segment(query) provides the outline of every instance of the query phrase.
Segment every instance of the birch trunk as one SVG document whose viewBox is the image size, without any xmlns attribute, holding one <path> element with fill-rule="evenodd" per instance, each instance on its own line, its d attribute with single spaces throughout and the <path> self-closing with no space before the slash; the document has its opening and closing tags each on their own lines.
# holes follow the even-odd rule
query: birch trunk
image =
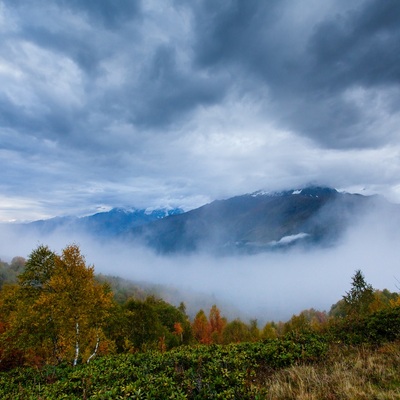
<svg viewBox="0 0 400 400">
<path fill-rule="evenodd" d="M 98 335 L 97 338 L 96 345 L 94 351 L 87 360 L 88 365 L 90 361 L 97 353 L 98 349 L 99 346 L 100 338 Z"/>
<path fill-rule="evenodd" d="M 73 363 L 74 368 L 77 364 L 79 355 L 79 349 L 80 351 L 79 344 L 79 324 L 80 323 L 76 322 L 76 336 L 75 353 L 75 357 Z"/>
</svg>

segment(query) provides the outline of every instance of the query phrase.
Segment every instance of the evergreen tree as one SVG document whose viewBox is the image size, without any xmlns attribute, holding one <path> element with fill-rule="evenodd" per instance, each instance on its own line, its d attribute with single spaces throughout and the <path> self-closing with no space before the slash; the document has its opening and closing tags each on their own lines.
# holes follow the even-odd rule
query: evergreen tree
<svg viewBox="0 0 400 400">
<path fill-rule="evenodd" d="M 363 274 L 361 270 L 356 270 L 354 275 L 352 278 L 352 285 L 350 291 L 345 293 L 347 294 L 343 297 L 344 305 L 344 309 L 348 317 L 355 318 L 362 317 L 368 315 L 371 311 L 371 306 L 374 301 L 374 290 L 372 286 L 366 282 Z"/>
</svg>

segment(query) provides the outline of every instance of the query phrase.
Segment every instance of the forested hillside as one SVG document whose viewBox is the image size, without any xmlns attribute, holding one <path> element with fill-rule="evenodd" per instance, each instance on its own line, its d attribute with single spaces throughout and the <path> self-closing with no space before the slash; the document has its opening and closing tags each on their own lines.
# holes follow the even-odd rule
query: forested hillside
<svg viewBox="0 0 400 400">
<path fill-rule="evenodd" d="M 366 280 L 361 270 L 355 271 L 348 290 L 328 312 L 313 309 L 305 310 L 286 321 L 270 321 L 263 326 L 258 326 L 257 320 L 243 321 L 238 318 L 228 321 L 216 304 L 208 310 L 200 309 L 192 319 L 187 316 L 184 302 L 176 307 L 157 297 L 149 295 L 139 287 L 122 287 L 119 280 L 96 277 L 94 267 L 87 264 L 78 245 L 68 245 L 59 255 L 46 246 L 41 245 L 32 251 L 27 260 L 17 257 L 9 264 L 2 262 L 0 268 L 0 397 L 5 399 L 108 398 L 188 398 L 193 399 L 214 398 L 330 398 L 381 398 L 399 398 L 400 394 L 400 299 L 399 294 L 373 288 Z M 289 397 L 288 390 L 298 393 L 298 397 Z M 345 381 L 351 386 L 346 389 L 339 384 Z M 318 382 L 317 376 L 326 377 Z"/>
</svg>

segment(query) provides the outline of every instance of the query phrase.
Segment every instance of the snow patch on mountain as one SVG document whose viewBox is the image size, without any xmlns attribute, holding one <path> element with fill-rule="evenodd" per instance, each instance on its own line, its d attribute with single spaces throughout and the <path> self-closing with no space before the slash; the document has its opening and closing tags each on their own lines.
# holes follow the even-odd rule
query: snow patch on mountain
<svg viewBox="0 0 400 400">
<path fill-rule="evenodd" d="M 300 233 L 292 235 L 285 236 L 281 238 L 281 239 L 277 241 L 273 241 L 269 242 L 269 245 L 273 246 L 282 245 L 287 245 L 294 242 L 295 241 L 303 239 L 311 235 L 307 234 L 309 233 L 300 232 Z"/>
<path fill-rule="evenodd" d="M 275 194 L 275 192 L 266 191 L 262 190 L 257 191 L 252 193 L 251 194 L 252 197 L 265 196 L 270 196 Z"/>
<path fill-rule="evenodd" d="M 250 194 L 251 197 L 266 196 L 275 197 L 293 195 L 301 195 L 311 197 L 315 197 L 317 198 L 322 195 L 331 195 L 338 192 L 336 190 L 328 187 L 310 186 L 303 188 L 299 189 L 295 189 L 280 191 L 273 191 L 259 190 Z"/>
<path fill-rule="evenodd" d="M 184 211 L 180 208 L 175 208 L 168 206 L 166 207 L 157 208 L 155 207 L 149 207 L 144 210 L 144 214 L 147 215 L 153 215 L 157 214 L 157 218 L 162 218 L 173 215 L 181 214 Z"/>
</svg>

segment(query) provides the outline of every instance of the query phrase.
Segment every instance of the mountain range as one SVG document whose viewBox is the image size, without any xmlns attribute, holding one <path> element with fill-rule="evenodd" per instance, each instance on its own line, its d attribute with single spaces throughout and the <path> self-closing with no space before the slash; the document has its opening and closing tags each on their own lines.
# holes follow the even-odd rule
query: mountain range
<svg viewBox="0 0 400 400">
<path fill-rule="evenodd" d="M 366 196 L 341 192 L 327 187 L 307 187 L 300 189 L 271 193 L 262 191 L 214 201 L 201 207 L 185 212 L 181 209 L 137 210 L 114 209 L 82 218 L 70 217 L 61 217 L 33 222 L 28 225 L 30 229 L 34 229 L 47 234 L 60 230 L 71 233 L 85 232 L 99 239 L 114 239 L 143 244 L 160 253 L 188 253 L 198 251 L 209 251 L 220 254 L 249 253 L 287 249 L 294 246 L 332 246 L 339 240 L 349 227 L 355 224 L 370 208 L 400 215 L 400 206 L 390 203 L 380 196 Z"/>
<path fill-rule="evenodd" d="M 348 227 L 353 225 L 372 207 L 383 210 L 393 209 L 399 214 L 400 208 L 391 204 L 379 196 L 364 196 L 357 194 L 342 193 L 328 187 L 309 187 L 299 190 L 292 190 L 275 193 L 257 192 L 234 197 L 224 200 L 218 200 L 191 211 L 134 228 L 128 233 L 132 239 L 139 238 L 147 245 L 162 253 L 189 252 L 206 250 L 221 253 L 243 252 L 250 253 L 268 250 L 284 249 L 295 246 L 330 246 L 335 244 L 345 232 Z"/>
<path fill-rule="evenodd" d="M 101 212 L 91 215 L 83 217 L 57 217 L 45 220 L 40 220 L 32 222 L 28 224 L 29 228 L 37 230 L 42 233 L 48 234 L 60 230 L 71 233 L 76 232 L 82 232 L 87 233 L 99 238 L 102 237 L 106 238 L 123 235 L 130 230 L 145 224 L 170 216 L 183 213 L 183 209 L 177 208 L 143 209 L 133 209 L 114 208 L 106 212 Z"/>
</svg>

